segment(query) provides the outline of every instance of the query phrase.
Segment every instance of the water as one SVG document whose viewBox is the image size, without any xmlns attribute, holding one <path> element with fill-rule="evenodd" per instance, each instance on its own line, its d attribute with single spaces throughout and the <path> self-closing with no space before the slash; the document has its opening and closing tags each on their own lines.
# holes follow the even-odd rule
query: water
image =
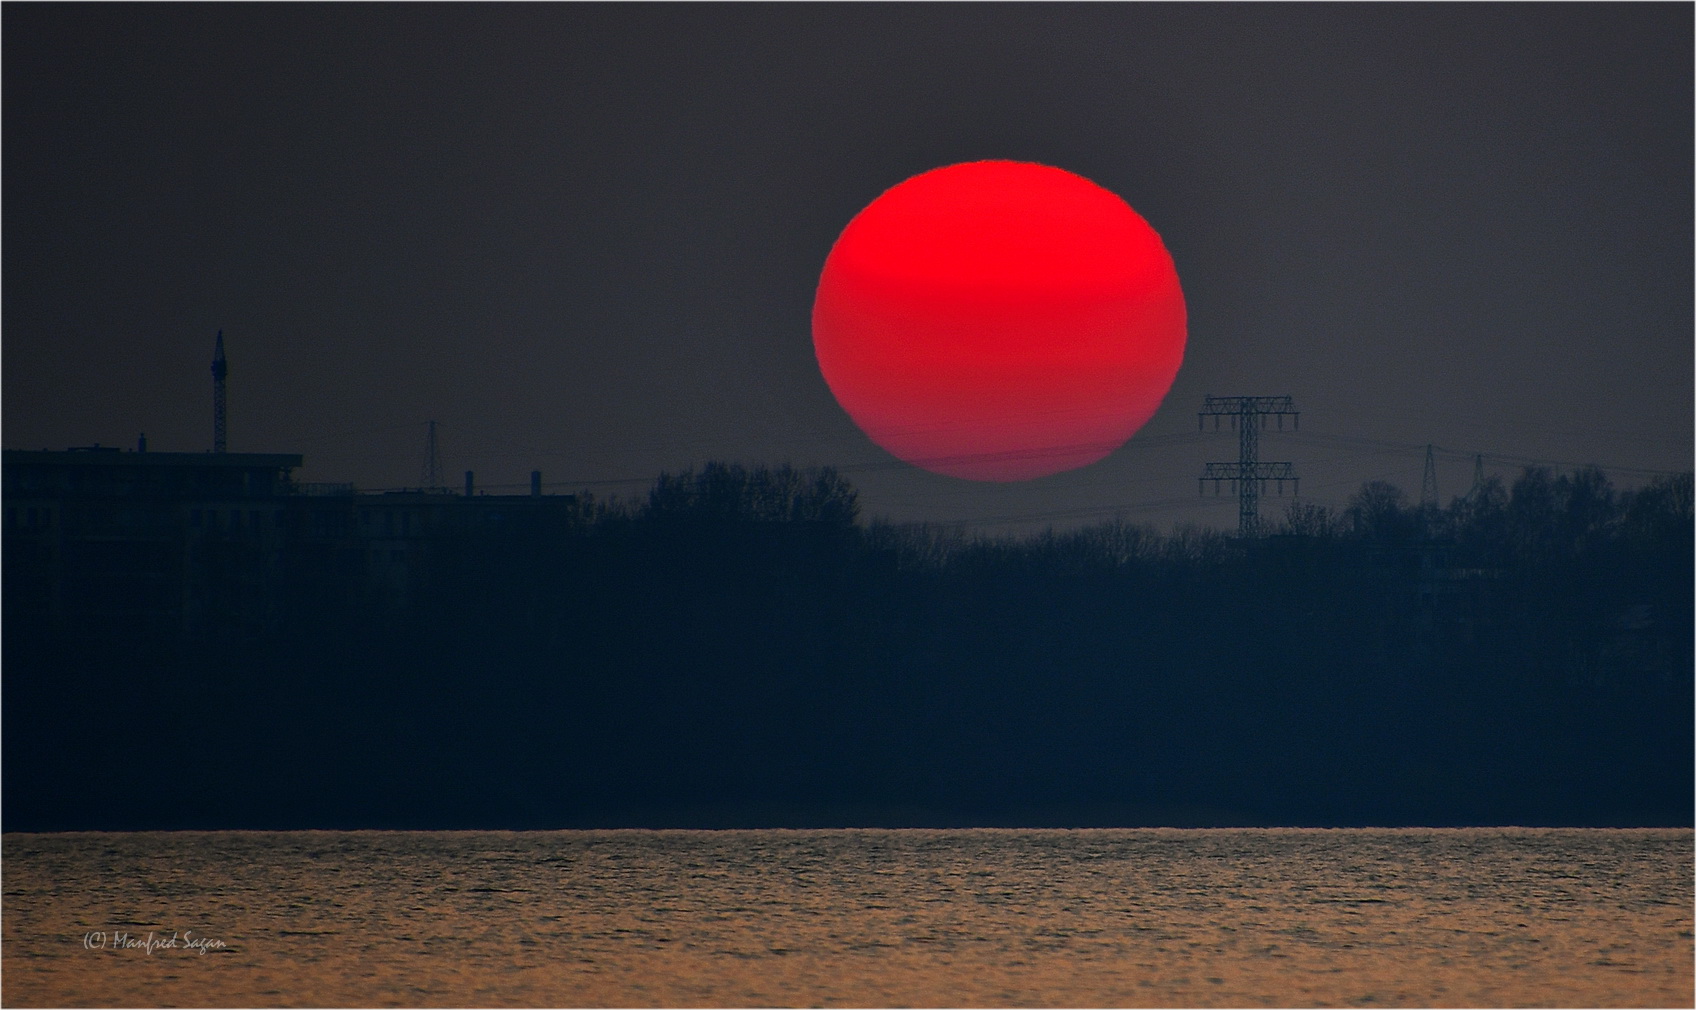
<svg viewBox="0 0 1696 1010">
<path fill-rule="evenodd" d="M 4 836 L 3 995 L 6 1006 L 552 1005 L 557 1006 L 1227 1006 L 1426 1005 L 1688 1006 L 1692 1005 L 1692 833 L 1687 830 L 929 830 L 497 832 L 96 833 Z"/>
</svg>

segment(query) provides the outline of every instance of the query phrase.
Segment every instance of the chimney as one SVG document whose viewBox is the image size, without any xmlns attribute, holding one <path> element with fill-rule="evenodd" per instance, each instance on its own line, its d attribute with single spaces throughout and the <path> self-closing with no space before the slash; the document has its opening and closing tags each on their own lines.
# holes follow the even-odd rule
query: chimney
<svg viewBox="0 0 1696 1010">
<path fill-rule="evenodd" d="M 147 450 L 147 442 L 145 433 L 141 433 L 138 438 L 137 452 L 145 453 Z"/>
<path fill-rule="evenodd" d="M 532 496 L 540 496 L 542 492 L 541 489 L 541 471 L 537 470 L 533 470 L 530 476 L 530 492 Z"/>
<path fill-rule="evenodd" d="M 469 498 L 473 496 L 474 482 L 474 471 L 467 470 L 465 474 L 464 489 L 465 487 L 465 496 Z"/>
</svg>

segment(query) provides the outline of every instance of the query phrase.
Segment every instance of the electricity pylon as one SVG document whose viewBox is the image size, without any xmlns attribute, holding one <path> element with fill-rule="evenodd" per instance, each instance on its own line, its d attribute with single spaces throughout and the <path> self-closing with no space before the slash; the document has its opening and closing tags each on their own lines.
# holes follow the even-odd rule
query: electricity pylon
<svg viewBox="0 0 1696 1010">
<path fill-rule="evenodd" d="M 1291 462 L 1259 462 L 1258 457 L 1258 437 L 1267 417 L 1277 416 L 1280 431 L 1286 414 L 1292 416 L 1294 427 L 1299 431 L 1299 412 L 1295 410 L 1291 396 L 1218 396 L 1205 396 L 1203 409 L 1198 413 L 1198 425 L 1204 429 L 1205 417 L 1212 416 L 1218 431 L 1220 417 L 1230 417 L 1234 428 L 1239 432 L 1239 460 L 1235 463 L 1206 463 L 1198 484 L 1204 494 L 1206 481 L 1213 480 L 1216 495 L 1222 481 L 1231 481 L 1239 500 L 1239 535 L 1254 536 L 1259 528 L 1257 505 L 1266 481 L 1276 481 L 1278 493 L 1282 494 L 1284 480 L 1291 481 L 1299 494 L 1299 481 Z"/>
</svg>

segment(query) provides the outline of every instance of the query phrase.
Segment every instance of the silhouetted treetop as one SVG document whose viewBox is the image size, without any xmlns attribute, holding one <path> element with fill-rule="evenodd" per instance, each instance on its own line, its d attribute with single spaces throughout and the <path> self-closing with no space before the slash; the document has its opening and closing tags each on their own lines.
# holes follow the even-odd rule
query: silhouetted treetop
<svg viewBox="0 0 1696 1010">
<path fill-rule="evenodd" d="M 1386 481 L 1374 480 L 1364 484 L 1351 496 L 1345 512 L 1350 530 L 1356 537 L 1377 541 L 1393 541 L 1405 538 L 1411 530 L 1413 518 L 1406 506 L 1406 497 L 1398 487 Z"/>
<path fill-rule="evenodd" d="M 663 472 L 650 491 L 645 516 L 656 519 L 707 519 L 761 522 L 804 522 L 845 528 L 853 525 L 858 515 L 857 491 L 831 467 L 796 470 L 786 464 L 775 468 L 708 462 L 698 473 L 692 469 L 676 476 Z"/>
</svg>

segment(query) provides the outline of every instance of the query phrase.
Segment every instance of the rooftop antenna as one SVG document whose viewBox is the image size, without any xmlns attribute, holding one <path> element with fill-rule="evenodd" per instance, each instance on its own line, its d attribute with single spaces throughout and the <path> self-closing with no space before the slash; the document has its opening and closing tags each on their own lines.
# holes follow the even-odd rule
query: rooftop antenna
<svg viewBox="0 0 1696 1010">
<path fill-rule="evenodd" d="M 217 334 L 211 370 L 213 378 L 213 453 L 225 453 L 227 449 L 226 424 L 226 380 L 228 368 L 225 356 L 222 329 Z"/>
<path fill-rule="evenodd" d="M 437 435 L 437 422 L 431 419 L 427 424 L 427 440 L 426 457 L 421 476 L 421 487 L 428 489 L 437 489 L 440 485 L 440 465 Z"/>
</svg>

